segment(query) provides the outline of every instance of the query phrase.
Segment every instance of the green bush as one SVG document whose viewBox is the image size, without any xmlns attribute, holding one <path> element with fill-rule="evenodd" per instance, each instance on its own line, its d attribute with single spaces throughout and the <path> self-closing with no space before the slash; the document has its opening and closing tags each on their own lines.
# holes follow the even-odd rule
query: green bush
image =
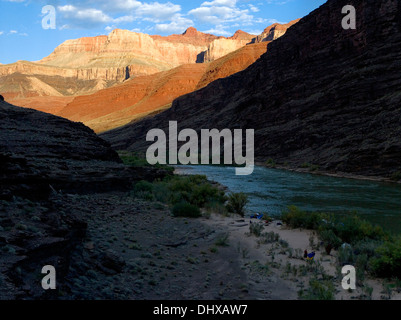
<svg viewBox="0 0 401 320">
<path fill-rule="evenodd" d="M 391 241 L 387 241 L 382 245 L 376 249 L 376 256 L 370 260 L 370 268 L 374 274 L 380 277 L 384 277 L 399 276 L 401 273 L 401 236 Z"/>
<path fill-rule="evenodd" d="M 364 239 L 358 242 L 354 245 L 354 251 L 356 255 L 366 255 L 369 259 L 377 254 L 376 253 L 376 252 L 378 248 L 382 245 L 383 245 L 383 241 L 381 240 Z"/>
<path fill-rule="evenodd" d="M 153 184 L 147 181 L 142 180 L 142 181 L 137 182 L 134 186 L 134 189 L 133 189 L 135 193 L 142 192 L 148 192 L 152 193 L 153 191 Z"/>
<path fill-rule="evenodd" d="M 347 243 L 354 244 L 362 240 L 367 239 L 377 240 L 388 239 L 389 235 L 379 226 L 375 226 L 359 217 L 355 213 L 335 216 L 317 212 L 309 212 L 303 211 L 294 206 L 290 206 L 282 215 L 282 221 L 292 228 L 304 228 L 312 230 L 317 230 L 320 236 L 326 238 L 330 236 L 332 241 L 337 242 L 337 239 L 332 235 L 334 234 L 342 243 L 346 242 Z"/>
<path fill-rule="evenodd" d="M 140 181 L 134 185 L 133 195 L 151 200 L 155 199 L 160 202 L 172 205 L 173 206 L 177 204 L 185 202 L 198 207 L 201 208 L 211 204 L 216 207 L 222 207 L 226 201 L 225 193 L 207 180 L 206 176 L 197 175 L 191 176 L 180 176 L 168 176 L 163 180 L 152 183 L 145 181 Z"/>
<path fill-rule="evenodd" d="M 153 194 L 156 200 L 163 203 L 169 203 L 169 202 L 171 198 L 171 192 L 169 188 L 168 187 L 167 183 L 163 181 L 164 182 L 160 182 L 154 183 L 153 190 Z"/>
<path fill-rule="evenodd" d="M 306 291 L 300 292 L 300 298 L 304 300 L 334 300 L 335 296 L 334 295 L 335 290 L 333 285 L 331 281 L 327 280 L 324 281 L 315 279 L 311 279 L 309 283 L 309 287 Z"/>
<path fill-rule="evenodd" d="M 313 212 L 306 212 L 301 210 L 295 206 L 289 206 L 287 210 L 283 212 L 281 218 L 284 223 L 293 228 L 303 228 L 313 230 L 317 230 L 322 223 L 323 219 L 327 218 L 327 215 L 321 213 Z"/>
<path fill-rule="evenodd" d="M 154 200 L 153 189 L 153 184 L 147 181 L 138 181 L 134 186 L 132 194 L 134 197 L 138 197 L 149 201 L 153 201 Z"/>
<path fill-rule="evenodd" d="M 331 230 L 326 230 L 324 229 L 319 232 L 319 237 L 320 239 L 323 243 L 326 248 L 330 246 L 332 248 L 337 249 L 342 243 L 341 239 Z"/>
<path fill-rule="evenodd" d="M 360 218 L 355 213 L 334 216 L 321 213 L 310 213 L 302 211 L 295 207 L 289 207 L 287 211 L 283 212 L 282 217 L 283 222 L 293 228 L 304 228 L 316 230 L 320 239 L 325 246 L 326 251 L 330 251 L 331 247 L 338 248 L 338 262 L 340 265 L 351 264 L 356 264 L 359 270 L 358 277 L 363 278 L 366 271 L 376 276 L 389 278 L 401 275 L 401 237 L 395 239 L 392 235 L 385 231 L 380 227 Z M 342 243 L 348 243 L 350 246 L 341 247 Z"/>
<path fill-rule="evenodd" d="M 226 199 L 223 191 L 214 186 L 207 180 L 206 176 L 200 175 L 194 175 L 192 176 L 175 176 L 170 178 L 166 181 L 170 196 L 169 203 L 174 204 L 179 203 L 184 201 L 199 207 L 203 207 L 209 202 L 216 201 L 214 202 L 224 203 Z"/>
<path fill-rule="evenodd" d="M 249 199 L 247 195 L 241 192 L 242 193 L 233 193 L 229 194 L 227 207 L 228 211 L 234 213 L 238 214 L 243 217 L 245 216 L 245 208 L 249 201 Z"/>
<path fill-rule="evenodd" d="M 197 218 L 201 216 L 201 213 L 199 208 L 198 207 L 188 203 L 184 202 L 176 204 L 172 207 L 172 212 L 173 216 L 178 217 L 182 217 Z"/>
</svg>

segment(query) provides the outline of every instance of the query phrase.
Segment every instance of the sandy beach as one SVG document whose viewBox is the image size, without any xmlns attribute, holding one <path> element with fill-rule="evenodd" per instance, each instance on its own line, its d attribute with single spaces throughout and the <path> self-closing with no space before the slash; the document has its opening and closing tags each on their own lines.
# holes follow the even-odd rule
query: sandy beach
<svg viewBox="0 0 401 320">
<path fill-rule="evenodd" d="M 367 296 L 365 290 L 361 286 L 357 286 L 357 289 L 351 292 L 343 289 L 341 283 L 343 276 L 339 274 L 340 270 L 336 257 L 337 253 L 334 249 L 328 256 L 323 247 L 315 248 L 311 248 L 310 238 L 313 237 L 315 245 L 318 246 L 318 239 L 312 230 L 289 229 L 278 220 L 274 221 L 268 225 L 255 219 L 232 217 L 225 217 L 217 215 L 211 215 L 210 219 L 202 219 L 202 222 L 209 226 L 218 230 L 226 230 L 229 234 L 230 243 L 247 251 L 247 255 L 240 258 L 243 265 L 253 264 L 256 261 L 262 265 L 268 266 L 270 272 L 269 277 L 280 279 L 284 282 L 283 288 L 280 288 L 276 285 L 270 289 L 278 293 L 280 299 L 298 299 L 298 291 L 303 288 L 307 288 L 309 281 L 313 275 L 311 271 L 301 274 L 299 270 L 311 264 L 303 258 L 304 249 L 311 253 L 312 249 L 316 254 L 314 261 L 315 264 L 322 266 L 325 274 L 333 277 L 333 282 L 335 289 L 335 300 L 363 299 L 382 300 L 382 299 L 401 300 L 401 294 L 393 291 L 390 297 L 385 291 L 384 285 L 384 280 L 374 279 L 367 277 L 362 284 L 372 288 L 371 296 Z M 250 234 L 249 227 L 250 223 L 257 224 L 263 224 L 263 233 L 269 233 L 273 232 L 279 235 L 279 239 L 283 240 L 288 244 L 288 248 L 283 247 L 279 242 L 275 242 L 267 244 L 262 243 L 261 238 Z M 295 274 L 294 269 L 299 271 Z M 291 268 L 292 272 L 288 272 Z"/>
</svg>

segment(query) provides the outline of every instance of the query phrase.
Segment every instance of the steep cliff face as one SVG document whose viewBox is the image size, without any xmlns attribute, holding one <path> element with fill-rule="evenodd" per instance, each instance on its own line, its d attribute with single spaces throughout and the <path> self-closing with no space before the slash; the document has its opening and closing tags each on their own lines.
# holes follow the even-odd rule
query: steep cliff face
<svg viewBox="0 0 401 320">
<path fill-rule="evenodd" d="M 159 71 L 167 70 L 185 63 L 195 63 L 197 59 L 197 55 L 208 47 L 204 45 L 194 44 L 190 42 L 171 42 L 166 39 L 158 38 L 153 39 L 150 35 L 123 30 L 116 29 L 107 36 L 69 40 L 58 46 L 51 55 L 41 60 L 39 63 L 49 65 L 61 67 L 79 68 L 86 67 L 124 67 L 132 65 L 143 65 L 158 68 Z"/>
<path fill-rule="evenodd" d="M 55 97 L 85 94 L 120 83 L 126 79 L 126 73 L 129 72 L 129 68 L 101 68 L 83 69 L 61 68 L 48 66 L 44 66 L 29 62 L 22 61 L 13 64 L 0 66 L 0 91 L 7 100 L 13 102 L 18 99 L 47 96 L 51 96 Z"/>
<path fill-rule="evenodd" d="M 401 0 L 329 0 L 328 2 L 297 23 L 281 38 L 269 44 L 267 52 L 254 64 L 244 71 L 230 77 L 216 81 L 205 88 L 176 100 L 171 109 L 157 116 L 102 135 L 118 149 L 144 150 L 148 145 L 145 141 L 146 132 L 152 128 L 167 128 L 169 120 L 177 120 L 180 128 L 193 128 L 197 130 L 204 128 L 245 128 L 255 129 L 255 150 L 257 158 L 264 161 L 271 157 L 278 163 L 286 163 L 294 168 L 305 163 L 319 165 L 321 169 L 332 172 L 348 172 L 356 174 L 376 176 L 388 176 L 401 170 L 401 64 Z M 341 12 L 344 5 L 354 5 L 357 13 L 357 30 L 344 30 L 340 24 L 344 16 Z"/>
<path fill-rule="evenodd" d="M 148 35 L 129 31 L 116 29 L 107 36 L 89 37 L 66 41 L 58 47 L 47 57 L 36 63 L 24 61 L 0 66 L 0 90 L 8 101 L 24 106 L 29 105 L 29 99 L 33 97 L 43 97 L 54 96 L 58 102 L 58 96 L 77 96 L 91 93 L 123 82 L 127 79 L 154 74 L 162 71 L 166 71 L 184 64 L 209 62 L 215 60 L 252 42 L 253 36 L 239 30 L 230 38 L 218 37 L 213 35 L 200 32 L 191 27 L 182 34 L 165 37 Z M 47 104 L 49 99 L 43 98 L 43 103 Z M 45 106 L 46 110 L 51 106 Z"/>
<path fill-rule="evenodd" d="M 272 41 L 277 39 L 281 37 L 287 32 L 288 28 L 289 28 L 295 24 L 300 21 L 300 19 L 296 19 L 286 24 L 282 24 L 276 23 L 266 28 L 262 33 L 262 34 L 253 39 L 253 42 L 257 42 L 257 43 L 265 41 Z"/>
<path fill-rule="evenodd" d="M 213 61 L 222 57 L 240 48 L 245 46 L 250 43 L 250 41 L 245 39 L 246 40 L 234 39 L 216 39 L 209 45 L 207 50 L 205 53 L 204 58 L 204 62 L 208 62 Z"/>
<path fill-rule="evenodd" d="M 253 63 L 266 51 L 267 43 L 261 43 L 248 46 L 210 63 L 198 64 L 188 64 L 163 72 L 148 76 L 138 77 L 120 85 L 97 92 L 91 95 L 82 96 L 76 98 L 57 114 L 70 120 L 82 122 L 97 132 L 101 132 L 125 125 L 131 121 L 140 119 L 150 114 L 162 111 L 171 106 L 172 101 L 182 95 L 198 90 L 213 81 L 231 75 L 244 69 Z"/>
</svg>

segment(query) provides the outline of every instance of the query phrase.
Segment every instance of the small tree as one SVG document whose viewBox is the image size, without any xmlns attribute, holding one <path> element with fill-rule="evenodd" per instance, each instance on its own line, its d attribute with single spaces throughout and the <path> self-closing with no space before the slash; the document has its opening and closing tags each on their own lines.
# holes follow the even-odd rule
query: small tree
<svg viewBox="0 0 401 320">
<path fill-rule="evenodd" d="M 229 194 L 227 207 L 228 211 L 234 213 L 238 214 L 242 217 L 246 216 L 245 215 L 245 208 L 249 201 L 249 199 L 247 195 L 241 192 L 242 193 L 233 193 Z"/>
</svg>

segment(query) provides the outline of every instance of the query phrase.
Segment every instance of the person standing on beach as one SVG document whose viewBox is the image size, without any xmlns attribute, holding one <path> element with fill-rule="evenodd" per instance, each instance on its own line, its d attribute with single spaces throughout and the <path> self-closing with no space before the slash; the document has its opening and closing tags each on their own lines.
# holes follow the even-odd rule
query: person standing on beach
<svg viewBox="0 0 401 320">
<path fill-rule="evenodd" d="M 308 252 L 306 249 L 304 252 L 304 258 L 307 259 L 308 257 Z"/>
</svg>

